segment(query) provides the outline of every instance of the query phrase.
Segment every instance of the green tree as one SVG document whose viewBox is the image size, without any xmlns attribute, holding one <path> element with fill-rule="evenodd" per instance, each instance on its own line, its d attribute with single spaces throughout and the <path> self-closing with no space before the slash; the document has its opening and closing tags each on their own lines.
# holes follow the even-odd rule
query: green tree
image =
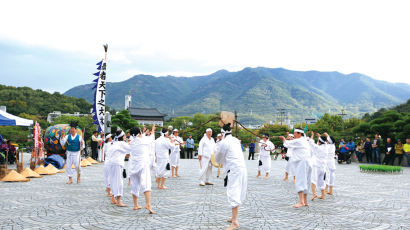
<svg viewBox="0 0 410 230">
<path fill-rule="evenodd" d="M 112 116 L 111 120 L 112 132 L 115 132 L 118 126 L 119 127 L 125 131 L 135 126 L 139 126 L 141 127 L 136 120 L 132 119 L 132 118 L 128 110 L 123 110 L 116 114 L 117 115 Z"/>
</svg>

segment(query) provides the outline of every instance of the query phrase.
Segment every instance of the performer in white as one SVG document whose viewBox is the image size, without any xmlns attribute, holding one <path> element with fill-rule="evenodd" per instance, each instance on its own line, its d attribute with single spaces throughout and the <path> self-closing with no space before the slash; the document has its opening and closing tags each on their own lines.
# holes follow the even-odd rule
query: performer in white
<svg viewBox="0 0 410 230">
<path fill-rule="evenodd" d="M 325 189 L 328 195 L 333 195 L 333 191 L 335 176 L 336 167 L 335 160 L 335 154 L 336 150 L 335 143 L 335 139 L 331 136 L 329 136 L 326 132 L 322 134 L 327 137 L 327 147 L 328 147 L 326 163 L 327 163 L 326 174 L 326 187 Z"/>
<path fill-rule="evenodd" d="M 223 164 L 224 168 L 227 173 L 225 180 L 225 185 L 227 188 L 227 193 L 228 201 L 232 209 L 232 218 L 227 220 L 232 224 L 226 229 L 230 229 L 228 230 L 239 228 L 238 215 L 238 210 L 240 205 L 242 204 L 246 197 L 247 187 L 247 170 L 240 142 L 237 138 L 231 136 L 231 132 L 230 123 L 229 123 L 223 127 L 222 131 L 224 136 L 222 141 L 218 143 L 215 159 L 218 163 Z"/>
<path fill-rule="evenodd" d="M 215 151 L 214 151 L 216 154 L 218 145 L 222 139 L 223 135 L 220 133 L 219 133 L 216 138 Z M 217 178 L 219 178 L 220 174 L 221 168 L 221 164 L 219 164 L 217 170 Z M 222 167 L 222 171 L 223 175 L 225 173 L 224 170 Z M 223 164 L 222 166 L 223 167 Z"/>
<path fill-rule="evenodd" d="M 283 182 L 284 181 L 288 180 L 288 176 L 290 175 L 294 175 L 294 171 L 293 168 L 290 167 L 289 161 L 292 155 L 292 149 L 287 149 L 286 156 L 288 159 L 285 168 L 285 177 L 283 178 Z M 287 133 L 287 140 L 293 140 L 295 135 Z M 295 182 L 295 177 L 293 177 L 293 182 Z"/>
<path fill-rule="evenodd" d="M 73 172 L 72 167 L 73 163 L 77 172 L 77 183 L 80 183 L 81 178 L 80 155 L 80 151 L 84 148 L 84 144 L 83 137 L 76 132 L 77 124 L 76 122 L 71 122 L 70 127 L 70 133 L 67 137 L 63 129 L 62 134 L 60 138 L 60 142 L 61 146 L 63 146 L 67 144 L 66 151 L 66 172 L 69 179 L 68 178 L 67 184 L 72 184 L 73 182 L 72 178 L 73 176 Z"/>
<path fill-rule="evenodd" d="M 169 164 L 169 151 L 174 148 L 174 143 L 172 139 L 170 138 L 167 130 L 163 129 L 161 133 L 161 136 L 155 140 L 155 144 L 156 160 L 157 160 L 156 164 L 156 181 L 159 189 L 168 189 L 166 188 L 168 187 L 164 186 L 165 181 L 169 176 L 170 165 Z"/>
<path fill-rule="evenodd" d="M 149 129 L 146 129 L 145 134 L 145 136 L 150 137 L 152 141 L 150 145 L 150 157 L 149 155 L 150 168 L 153 172 L 155 176 L 156 159 L 155 152 L 155 132 L 151 132 L 153 131 Z M 152 130 L 156 129 L 154 124 L 152 128 Z"/>
<path fill-rule="evenodd" d="M 108 198 L 112 196 L 110 187 L 109 174 L 110 167 L 109 162 L 110 157 L 109 150 L 109 146 L 111 145 L 112 139 L 112 135 L 110 134 L 108 134 L 105 139 L 105 143 L 104 152 L 105 159 L 103 172 L 104 176 L 104 181 L 106 189 L 107 194 Z"/>
<path fill-rule="evenodd" d="M 185 143 L 182 138 L 178 136 L 179 131 L 177 130 L 179 129 L 174 129 L 173 131 L 173 135 L 171 136 L 174 141 L 175 146 L 173 147 L 175 148 L 171 149 L 170 160 L 171 169 L 172 177 L 174 178 L 179 177 L 178 171 L 180 162 L 180 156 L 181 146 L 184 146 Z"/>
<path fill-rule="evenodd" d="M 258 157 L 258 161 L 259 163 L 258 168 L 258 172 L 257 177 L 261 176 L 261 171 L 262 169 L 265 173 L 265 179 L 268 179 L 271 168 L 271 158 L 270 153 L 275 150 L 275 147 L 273 143 L 269 140 L 269 134 L 265 134 L 261 137 L 263 138 L 260 142 L 259 144 L 260 148 L 260 153 Z"/>
<path fill-rule="evenodd" d="M 283 142 L 284 147 L 292 150 L 292 156 L 289 161 L 290 166 L 294 169 L 296 179 L 295 184 L 296 191 L 299 197 L 299 202 L 293 207 L 298 208 L 304 206 L 308 206 L 307 195 L 311 187 L 311 177 L 310 152 L 310 148 L 309 144 L 304 135 L 304 131 L 300 129 L 295 129 L 294 132 L 295 140 L 287 140 L 282 135 L 280 138 Z"/>
<path fill-rule="evenodd" d="M 116 205 L 120 207 L 125 207 L 126 205 L 121 202 L 121 198 L 123 195 L 123 174 L 124 162 L 126 155 L 131 152 L 131 148 L 129 144 L 125 140 L 125 133 L 120 129 L 116 131 L 116 135 L 113 142 L 110 144 L 108 153 L 107 153 L 110 157 L 108 163 L 110 169 L 109 172 L 109 180 L 110 184 L 111 194 L 113 194 L 113 200 Z"/>
<path fill-rule="evenodd" d="M 145 207 L 149 212 L 150 214 L 154 214 L 151 205 L 151 183 L 150 164 L 150 160 L 149 160 L 151 144 L 153 141 L 151 137 L 143 135 L 139 127 L 134 127 L 130 129 L 131 140 L 130 143 L 131 149 L 128 167 L 128 171 L 130 176 L 131 187 L 131 191 L 133 199 L 134 205 L 134 210 L 138 210 L 142 208 L 138 203 L 139 192 L 142 191 L 144 194 L 146 203 Z M 155 127 L 154 125 L 152 132 L 153 134 L 155 131 Z"/>
<path fill-rule="evenodd" d="M 200 165 L 200 186 L 210 185 L 214 184 L 210 182 L 210 178 L 212 175 L 212 170 L 211 157 L 213 153 L 215 150 L 215 142 L 213 138 L 212 137 L 212 129 L 208 128 L 199 143 L 198 152 L 198 158 Z"/>
<path fill-rule="evenodd" d="M 328 149 L 326 142 L 326 136 L 322 136 L 318 133 L 315 135 L 319 138 L 317 144 L 315 143 L 313 138 L 314 134 L 312 130 L 311 137 L 309 141 L 312 152 L 313 153 L 312 158 L 312 176 L 311 180 L 312 184 L 312 196 L 311 200 L 313 201 L 316 197 L 317 199 L 316 188 L 318 188 L 321 192 L 320 199 L 325 199 L 325 179 L 324 179 L 326 167 L 326 161 Z"/>
</svg>

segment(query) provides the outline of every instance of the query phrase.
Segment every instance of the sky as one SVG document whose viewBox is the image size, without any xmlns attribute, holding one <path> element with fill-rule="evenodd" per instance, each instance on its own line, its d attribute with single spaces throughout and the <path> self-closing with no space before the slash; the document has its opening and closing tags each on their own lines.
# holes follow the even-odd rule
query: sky
<svg viewBox="0 0 410 230">
<path fill-rule="evenodd" d="M 63 92 L 77 85 L 91 83 L 97 62 L 103 57 L 103 44 L 108 43 L 107 81 L 118 82 L 139 74 L 186 76 L 208 75 L 222 69 L 237 71 L 247 67 L 281 67 L 292 70 L 338 71 L 346 74 L 356 72 L 384 81 L 410 83 L 410 18 L 408 1 L 384 0 L 351 0 L 335 1 L 331 0 L 245 1 L 191 1 L 170 0 L 162 1 L 54 1 L 16 1 L 2 0 L 0 6 L 0 84 L 30 87 L 43 90 Z"/>
</svg>

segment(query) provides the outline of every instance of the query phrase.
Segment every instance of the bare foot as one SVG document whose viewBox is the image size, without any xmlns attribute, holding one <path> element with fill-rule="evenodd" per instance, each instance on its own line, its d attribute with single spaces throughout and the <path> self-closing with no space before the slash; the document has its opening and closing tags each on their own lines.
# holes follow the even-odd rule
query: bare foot
<svg viewBox="0 0 410 230">
<path fill-rule="evenodd" d="M 232 223 L 232 218 L 229 218 L 227 221 L 227 222 Z"/>
<path fill-rule="evenodd" d="M 225 229 L 228 230 L 233 230 L 239 228 L 239 223 L 235 221 L 236 222 L 232 222 L 232 224 L 227 228 Z"/>
<path fill-rule="evenodd" d="M 328 193 L 327 194 L 332 195 L 334 194 L 330 192 L 326 192 Z"/>
<path fill-rule="evenodd" d="M 288 177 L 286 176 L 281 180 L 285 181 L 288 180 Z"/>
<path fill-rule="evenodd" d="M 265 176 L 264 178 L 265 180 L 268 179 L 268 176 Z"/>
<path fill-rule="evenodd" d="M 149 214 L 155 214 L 157 213 L 153 211 L 150 205 L 146 205 L 145 208 L 146 209 L 149 211 Z"/>
<path fill-rule="evenodd" d="M 205 186 L 205 184 L 201 183 L 200 186 Z"/>
<path fill-rule="evenodd" d="M 81 182 L 81 179 L 79 178 L 77 178 L 77 184 Z"/>
<path fill-rule="evenodd" d="M 317 199 L 317 195 L 315 194 L 314 193 L 311 199 L 312 202 L 316 197 Z"/>
<path fill-rule="evenodd" d="M 305 205 L 302 203 L 298 203 L 293 206 L 295 208 L 303 207 Z"/>
<path fill-rule="evenodd" d="M 214 184 L 210 182 L 206 182 L 205 185 L 212 185 Z"/>
<path fill-rule="evenodd" d="M 318 198 L 324 200 L 325 198 L 325 196 L 321 196 Z"/>
<path fill-rule="evenodd" d="M 172 177 L 174 178 L 178 177 L 174 175 Z"/>
<path fill-rule="evenodd" d="M 309 206 L 309 204 L 307 202 L 303 205 L 305 206 Z"/>
<path fill-rule="evenodd" d="M 163 187 L 160 187 L 160 189 L 167 189 L 169 188 L 165 186 L 161 186 Z"/>
<path fill-rule="evenodd" d="M 134 206 L 133 210 L 138 210 L 142 208 L 142 206 L 140 206 L 136 205 L 138 206 Z"/>
<path fill-rule="evenodd" d="M 73 183 L 72 180 L 70 180 L 65 183 L 67 184 L 72 184 Z"/>
<path fill-rule="evenodd" d="M 127 205 L 121 202 L 116 205 L 119 207 L 127 207 Z"/>
<path fill-rule="evenodd" d="M 116 204 L 116 200 L 115 200 L 114 196 L 112 196 L 111 203 L 112 204 Z"/>
</svg>

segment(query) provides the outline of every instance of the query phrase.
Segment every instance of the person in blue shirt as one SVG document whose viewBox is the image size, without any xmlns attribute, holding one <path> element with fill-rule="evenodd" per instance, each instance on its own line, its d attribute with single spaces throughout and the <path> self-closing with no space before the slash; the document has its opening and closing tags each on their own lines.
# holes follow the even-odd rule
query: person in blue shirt
<svg viewBox="0 0 410 230">
<path fill-rule="evenodd" d="M 193 157 L 194 144 L 194 140 L 192 139 L 192 135 L 189 135 L 188 139 L 186 140 L 187 156 L 188 159 L 192 159 Z"/>
<path fill-rule="evenodd" d="M 249 161 L 252 156 L 252 160 L 254 160 L 255 148 L 254 140 L 251 140 L 251 142 L 248 147 L 249 147 L 249 154 L 248 159 Z"/>
<path fill-rule="evenodd" d="M 339 153 L 338 162 L 341 163 L 345 161 L 346 163 L 347 161 L 350 157 L 349 153 L 349 149 L 345 143 L 341 142 L 339 146 Z"/>
<path fill-rule="evenodd" d="M 355 150 L 355 142 L 354 144 L 353 140 L 349 140 L 349 141 L 346 145 L 347 148 L 348 146 L 348 151 L 350 156 L 352 156 L 354 154 Z"/>
</svg>

